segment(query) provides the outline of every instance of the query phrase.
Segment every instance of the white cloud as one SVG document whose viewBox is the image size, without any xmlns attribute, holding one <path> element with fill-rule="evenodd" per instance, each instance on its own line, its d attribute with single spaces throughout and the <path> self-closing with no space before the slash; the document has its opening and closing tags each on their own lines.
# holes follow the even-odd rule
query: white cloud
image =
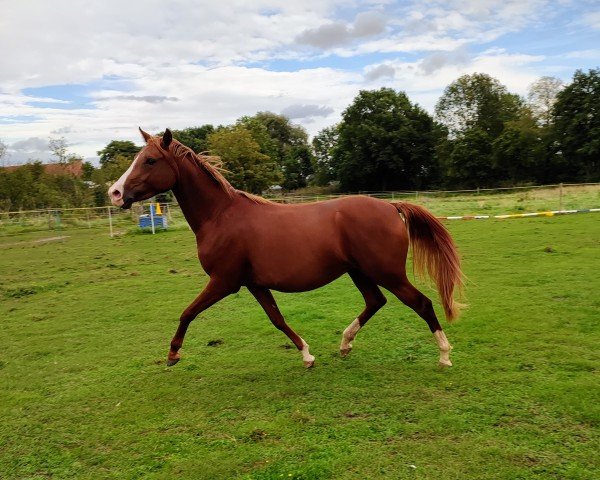
<svg viewBox="0 0 600 480">
<path fill-rule="evenodd" d="M 584 50 L 573 51 L 563 55 L 567 58 L 580 59 L 589 59 L 593 60 L 600 61 L 600 49 L 588 49 Z"/>
<path fill-rule="evenodd" d="M 185 65 L 177 67 L 167 66 L 150 68 L 146 76 L 130 80 L 136 97 L 178 98 L 178 101 L 151 102 L 134 100 L 113 92 L 100 91 L 95 93 L 94 109 L 82 109 L 68 110 L 36 107 L 25 103 L 22 97 L 11 97 L 15 103 L 13 109 L 5 112 L 38 118 L 34 124 L 13 123 L 2 126 L 2 136 L 6 140 L 25 138 L 35 131 L 39 137 L 46 137 L 63 128 L 70 128 L 68 138 L 72 145 L 71 150 L 86 157 L 94 156 L 98 150 L 112 139 L 128 139 L 139 143 L 137 125 L 151 132 L 158 132 L 166 127 L 181 128 L 208 123 L 216 125 L 232 123 L 242 115 L 252 115 L 259 111 L 280 112 L 291 106 L 302 106 L 307 110 L 294 121 L 306 126 L 312 135 L 331 123 L 331 116 L 340 113 L 358 91 L 361 75 L 327 68 L 318 68 L 293 72 L 274 72 L 263 69 L 238 66 L 228 66 L 209 68 L 198 65 Z"/>
<path fill-rule="evenodd" d="M 36 152 L 46 150 L 48 149 L 48 141 L 44 139 L 36 137 L 32 137 L 25 140 L 19 141 L 12 144 L 11 147 L 12 150 L 17 150 L 28 153 Z"/>
<path fill-rule="evenodd" d="M 595 29 L 600 29 L 600 10 L 597 11 L 588 13 L 583 17 L 582 22 L 587 25 L 590 26 Z"/>
<path fill-rule="evenodd" d="M 395 68 L 388 64 L 381 64 L 369 69 L 365 74 L 365 80 L 369 82 L 384 78 L 389 78 L 393 77 L 395 73 Z"/>
<path fill-rule="evenodd" d="M 171 96 L 157 95 L 125 95 L 118 94 L 110 96 L 102 97 L 99 96 L 98 101 L 111 100 L 119 100 L 139 102 L 144 102 L 154 104 L 162 103 L 167 102 L 175 102 L 180 101 L 178 97 Z"/>
<path fill-rule="evenodd" d="M 425 2 L 415 2 L 411 7 L 411 15 L 407 16 L 404 24 L 410 32 L 427 32 L 439 35 L 458 35 L 470 41 L 491 41 L 510 32 L 514 32 L 529 24 L 538 22 L 553 12 L 552 3 L 548 0 L 530 0 L 526 2 L 519 0 L 432 0 Z"/>
<path fill-rule="evenodd" d="M 326 49 L 335 46 L 342 45 L 351 41 L 352 39 L 347 26 L 344 22 L 333 22 L 313 29 L 309 29 L 301 33 L 296 39 L 298 43 Z"/>
<path fill-rule="evenodd" d="M 357 15 L 352 30 L 352 35 L 357 38 L 377 35 L 384 32 L 385 28 L 387 22 L 385 16 L 378 12 L 374 11 L 369 11 L 367 12 L 362 12 Z"/>
<path fill-rule="evenodd" d="M 459 62 L 442 62 L 438 69 L 430 70 L 426 67 L 430 57 L 408 62 L 396 61 L 386 66 L 393 68 L 395 73 L 393 80 L 377 80 L 371 85 L 374 89 L 380 86 L 386 86 L 407 92 L 411 100 L 432 113 L 436 103 L 445 87 L 462 75 L 476 73 L 486 73 L 496 78 L 507 87 L 509 91 L 522 95 L 526 94 L 528 86 L 540 76 L 533 67 L 544 57 L 519 54 L 509 54 L 502 50 L 492 50 Z M 371 68 L 375 69 L 381 67 L 374 64 Z"/>
<path fill-rule="evenodd" d="M 58 129 L 54 130 L 50 132 L 53 135 L 58 135 L 60 136 L 71 133 L 73 129 L 72 126 L 66 126 Z"/>
<path fill-rule="evenodd" d="M 51 155 L 48 145 L 48 139 L 37 137 L 32 137 L 15 142 L 11 144 L 7 145 L 7 160 L 8 164 L 20 164 L 36 160 L 47 161 L 50 159 Z"/>
<path fill-rule="evenodd" d="M 467 64 L 469 60 L 468 53 L 465 48 L 460 48 L 449 52 L 437 52 L 426 57 L 421 62 L 420 67 L 423 71 L 424 74 L 430 74 L 443 67 L 449 65 L 459 66 Z"/>
<path fill-rule="evenodd" d="M 289 43 L 309 25 L 321 23 L 323 18 L 331 14 L 339 0 L 288 2 L 281 0 L 246 2 L 229 2 L 197 1 L 189 4 L 159 0 L 118 2 L 109 0 L 102 2 L 85 2 L 76 7 L 69 0 L 14 2 L 2 9 L 2 27 L 0 35 L 4 45 L 10 44 L 12 51 L 22 53 L 4 57 L 0 77 L 3 91 L 18 92 L 22 87 L 69 83 L 83 83 L 108 75 L 143 75 L 146 66 L 196 62 L 221 65 L 251 58 L 259 59 L 269 58 L 274 50 Z M 265 8 L 278 12 L 270 15 L 260 15 Z"/>
<path fill-rule="evenodd" d="M 31 0 L 5 4 L 0 19 L 0 42 L 18 54 L 0 56 L 0 138 L 7 144 L 65 134 L 71 144 L 71 151 L 89 157 L 113 139 L 128 139 L 139 143 L 137 126 L 156 132 L 168 127 L 181 128 L 205 123 L 226 124 L 259 111 L 288 112 L 312 134 L 336 121 L 361 88 L 386 86 L 408 92 L 410 97 L 431 111 L 444 87 L 464 73 L 484 72 L 496 77 L 514 92 L 525 93 L 526 87 L 539 76 L 573 71 L 568 66 L 544 64 L 544 55 L 533 55 L 519 45 L 506 51 L 499 39 L 508 34 L 539 25 L 567 7 L 545 0 L 437 0 L 396 2 L 380 0 L 353 2 L 338 0 L 306 0 L 298 3 L 285 0 L 237 0 L 184 2 L 168 0 L 80 2 L 75 9 L 70 0 Z M 50 93 L 24 95 L 23 88 L 82 83 L 88 88 L 83 102 L 52 97 Z M 555 64 L 565 58 L 594 60 L 595 45 L 577 44 L 580 51 L 553 56 Z M 596 26 L 598 12 L 587 12 L 583 17 Z"/>
<path fill-rule="evenodd" d="M 295 104 L 284 108 L 280 113 L 292 120 L 301 119 L 312 119 L 315 117 L 326 117 L 334 112 L 333 108 L 329 107 L 312 104 Z"/>
<path fill-rule="evenodd" d="M 345 22 L 338 21 L 320 25 L 319 27 L 306 29 L 296 37 L 296 42 L 324 49 L 352 43 L 358 39 L 374 36 L 383 33 L 385 29 L 386 21 L 385 17 L 381 13 L 374 11 L 360 12 L 356 17 L 353 24 L 348 24 Z"/>
</svg>

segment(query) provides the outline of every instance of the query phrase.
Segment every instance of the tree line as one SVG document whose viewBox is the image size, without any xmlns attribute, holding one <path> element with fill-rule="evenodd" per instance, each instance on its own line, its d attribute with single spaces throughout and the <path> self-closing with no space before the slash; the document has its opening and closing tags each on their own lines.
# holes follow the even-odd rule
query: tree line
<svg viewBox="0 0 600 480">
<path fill-rule="evenodd" d="M 287 191 L 313 186 L 327 187 L 340 192 L 477 188 L 564 182 L 600 182 L 600 68 L 586 71 L 577 70 L 568 86 L 554 77 L 543 77 L 531 85 L 526 98 L 512 93 L 494 77 L 480 73 L 464 75 L 448 85 L 437 102 L 433 116 L 409 99 L 406 93 L 388 88 L 361 91 L 344 111 L 340 122 L 322 130 L 310 141 L 305 130 L 284 116 L 269 112 L 241 117 L 233 125 L 221 126 L 205 125 L 173 131 L 175 137 L 198 153 L 207 152 L 221 157 L 228 178 L 235 187 L 259 194 L 276 185 Z M 88 162 L 84 165 L 82 178 L 50 178 L 36 161 L 14 171 L 0 170 L 0 208 L 6 209 L 106 205 L 106 185 L 119 178 L 141 147 L 129 141 L 114 140 L 98 152 L 100 159 L 98 168 Z M 59 162 L 71 162 L 77 158 L 67 154 L 64 138 L 50 146 Z"/>
</svg>

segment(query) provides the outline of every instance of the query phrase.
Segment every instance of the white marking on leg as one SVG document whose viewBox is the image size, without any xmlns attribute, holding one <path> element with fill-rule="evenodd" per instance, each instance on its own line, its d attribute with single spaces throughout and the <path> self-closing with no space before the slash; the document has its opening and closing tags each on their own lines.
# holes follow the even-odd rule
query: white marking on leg
<svg viewBox="0 0 600 480">
<path fill-rule="evenodd" d="M 357 318 L 344 330 L 340 347 L 340 351 L 343 356 L 345 356 L 350 352 L 352 348 L 352 344 L 351 342 L 355 339 L 356 335 L 361 328 L 358 318 Z"/>
<path fill-rule="evenodd" d="M 439 362 L 441 366 L 452 366 L 452 362 L 450 360 L 450 352 L 452 348 L 446 337 L 445 333 L 441 330 L 434 331 L 434 336 L 437 342 L 440 352 L 440 357 Z"/>
<path fill-rule="evenodd" d="M 310 368 L 314 365 L 315 357 L 309 353 L 309 345 L 301 338 L 303 345 L 303 349 L 302 347 L 301 353 L 303 357 L 304 365 L 306 368 Z"/>
</svg>

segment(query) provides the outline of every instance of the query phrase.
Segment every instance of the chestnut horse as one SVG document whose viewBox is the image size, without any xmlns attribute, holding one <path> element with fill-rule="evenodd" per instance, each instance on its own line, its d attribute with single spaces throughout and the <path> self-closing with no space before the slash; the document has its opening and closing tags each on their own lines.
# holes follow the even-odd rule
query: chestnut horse
<svg viewBox="0 0 600 480">
<path fill-rule="evenodd" d="M 440 366 L 452 366 L 449 356 L 451 347 L 438 321 L 430 300 L 412 285 L 407 278 L 405 268 L 410 235 L 415 270 L 419 273 L 428 273 L 437 286 L 446 317 L 450 322 L 458 316 L 460 305 L 453 300 L 454 290 L 463 286 L 459 257 L 452 238 L 440 221 L 422 207 L 403 202 L 389 202 L 363 196 L 355 196 L 304 204 L 279 204 L 233 188 L 209 160 L 173 139 L 168 128 L 162 137 L 153 137 L 140 129 L 146 143 L 127 170 L 108 192 L 113 204 L 126 209 L 134 203 L 172 189 L 188 223 L 196 236 L 198 256 L 202 266 L 210 278 L 205 288 L 181 315 L 179 325 L 170 345 L 167 364 L 171 366 L 179 361 L 181 348 L 187 328 L 197 315 L 225 297 L 245 286 L 261 305 L 276 328 L 284 332 L 301 353 L 306 367 L 312 367 L 316 358 L 309 353 L 309 345 L 285 322 L 270 291 L 299 292 L 320 288 L 347 272 L 365 299 L 365 308 L 343 332 L 340 348 L 341 355 L 346 356 L 352 348 L 352 342 L 360 329 L 387 301 L 379 287 L 387 289 L 425 320 L 434 336 L 440 351 Z"/>
</svg>

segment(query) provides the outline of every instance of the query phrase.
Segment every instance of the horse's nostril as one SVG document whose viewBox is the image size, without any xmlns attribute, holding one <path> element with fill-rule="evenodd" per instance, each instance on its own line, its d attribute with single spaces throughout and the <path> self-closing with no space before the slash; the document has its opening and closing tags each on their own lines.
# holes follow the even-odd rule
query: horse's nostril
<svg viewBox="0 0 600 480">
<path fill-rule="evenodd" d="M 115 190 L 112 192 L 112 196 L 118 199 L 119 197 L 120 199 L 122 195 L 120 191 L 119 190 Z"/>
</svg>

